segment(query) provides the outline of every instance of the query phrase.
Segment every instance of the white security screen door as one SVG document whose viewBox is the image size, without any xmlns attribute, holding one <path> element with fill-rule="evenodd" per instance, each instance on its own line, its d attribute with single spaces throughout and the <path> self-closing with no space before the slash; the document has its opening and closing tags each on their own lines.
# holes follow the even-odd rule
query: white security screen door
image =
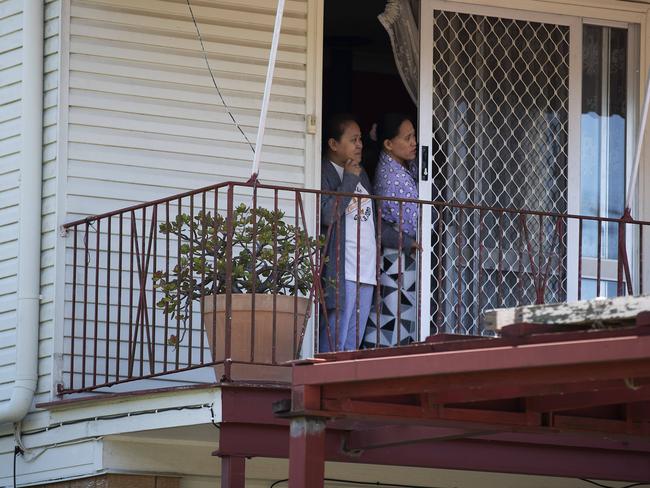
<svg viewBox="0 0 650 488">
<path fill-rule="evenodd" d="M 423 0 L 421 14 L 419 143 L 429 148 L 421 153 L 420 198 L 463 205 L 564 213 L 578 211 L 579 177 L 579 135 L 580 99 L 580 19 Z M 422 316 L 422 333 L 481 334 L 483 311 L 543 300 L 547 303 L 562 301 L 575 294 L 576 284 L 569 281 L 569 269 L 577 268 L 577 258 L 567 252 L 567 242 L 576 230 L 544 217 L 466 208 L 435 206 L 423 213 Z M 539 271 L 550 262 L 544 284 L 543 298 L 539 296 Z"/>
</svg>

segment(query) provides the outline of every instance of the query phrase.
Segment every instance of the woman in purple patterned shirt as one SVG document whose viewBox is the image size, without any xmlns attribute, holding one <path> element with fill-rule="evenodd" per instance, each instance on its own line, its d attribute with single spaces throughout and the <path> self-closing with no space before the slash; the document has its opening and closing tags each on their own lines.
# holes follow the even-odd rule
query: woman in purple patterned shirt
<svg viewBox="0 0 650 488">
<path fill-rule="evenodd" d="M 418 199 L 417 165 L 415 160 L 417 145 L 414 126 L 407 116 L 397 114 L 387 114 L 378 126 L 378 140 L 381 146 L 381 150 L 375 174 L 374 194 L 399 199 Z M 382 201 L 381 206 L 383 220 L 403 232 L 404 250 L 410 250 L 417 246 L 416 241 L 419 215 L 417 203 L 401 203 L 401 224 L 400 221 L 400 203 L 392 201 Z"/>
<path fill-rule="evenodd" d="M 417 239 L 419 216 L 419 207 L 416 203 L 389 201 L 381 201 L 381 211 L 382 225 L 389 225 L 402 234 L 401 260 L 399 258 L 400 250 L 384 246 L 382 250 L 382 262 L 384 267 L 381 271 L 380 281 L 382 302 L 379 328 L 376 322 L 376 310 L 371 311 L 364 343 L 366 347 L 392 346 L 410 343 L 417 340 L 416 262 L 415 254 L 420 248 Z M 379 143 L 381 150 L 375 174 L 374 191 L 375 195 L 399 199 L 418 199 L 418 186 L 416 157 L 417 143 L 414 126 L 407 116 L 399 114 L 386 114 L 378 125 L 377 130 Z"/>
</svg>

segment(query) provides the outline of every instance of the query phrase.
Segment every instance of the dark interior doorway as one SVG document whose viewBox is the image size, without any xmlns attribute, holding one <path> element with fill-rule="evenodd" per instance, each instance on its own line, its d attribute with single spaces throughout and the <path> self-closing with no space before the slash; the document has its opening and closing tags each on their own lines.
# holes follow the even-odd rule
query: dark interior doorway
<svg viewBox="0 0 650 488">
<path fill-rule="evenodd" d="M 386 0 L 326 0 L 324 8 L 323 98 L 323 115 L 325 120 L 334 113 L 347 112 L 354 114 L 358 118 L 364 137 L 364 165 L 372 178 L 378 154 L 377 146 L 368 136 L 371 127 L 385 112 L 398 112 L 410 115 L 413 121 L 417 122 L 417 108 L 409 96 L 398 73 L 388 35 L 376 17 L 385 9 Z"/>
</svg>

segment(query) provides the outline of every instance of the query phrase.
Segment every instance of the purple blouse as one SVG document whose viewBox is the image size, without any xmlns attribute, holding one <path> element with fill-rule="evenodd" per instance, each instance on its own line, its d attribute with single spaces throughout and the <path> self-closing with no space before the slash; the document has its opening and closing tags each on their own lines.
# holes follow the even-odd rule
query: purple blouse
<svg viewBox="0 0 650 488">
<path fill-rule="evenodd" d="M 409 170 L 393 159 L 386 153 L 382 151 L 377 165 L 374 186 L 374 193 L 380 196 L 389 197 L 418 199 L 417 169 L 414 161 L 408 162 Z M 418 227 L 419 210 L 417 203 L 402 203 L 402 220 L 401 231 L 415 239 Z M 399 202 L 381 201 L 382 219 L 390 223 L 397 224 L 399 220 Z"/>
</svg>

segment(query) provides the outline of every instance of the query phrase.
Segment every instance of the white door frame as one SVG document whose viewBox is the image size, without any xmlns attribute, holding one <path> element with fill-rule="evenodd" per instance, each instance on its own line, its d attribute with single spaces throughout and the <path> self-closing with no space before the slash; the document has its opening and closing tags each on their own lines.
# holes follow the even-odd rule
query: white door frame
<svg viewBox="0 0 650 488">
<path fill-rule="evenodd" d="M 429 179 L 420 182 L 420 199 L 431 200 L 432 151 L 430 147 L 432 135 L 432 102 L 433 20 L 433 11 L 438 10 L 552 24 L 569 26 L 570 30 L 569 39 L 569 93 L 568 122 L 569 128 L 568 155 L 567 212 L 575 214 L 579 213 L 580 197 L 580 125 L 581 103 L 582 23 L 581 17 L 520 10 L 439 0 L 421 0 L 420 23 L 420 62 L 418 136 L 422 146 L 429 146 L 428 157 L 424 162 L 420 153 L 420 175 L 422 175 L 425 163 Z M 431 273 L 425 271 L 431 269 L 431 232 L 425 232 L 420 237 L 424 249 L 421 262 L 422 270 L 419 292 L 420 304 L 420 337 L 426 337 L 429 333 L 431 318 L 430 303 Z M 578 249 L 574 246 L 567 249 L 567 298 L 574 301 L 577 297 Z M 567 232 L 567 242 L 577 242 L 578 234 L 577 221 L 568 225 Z M 424 223 L 431 223 L 431 207 L 423 208 L 422 217 Z"/>
</svg>

